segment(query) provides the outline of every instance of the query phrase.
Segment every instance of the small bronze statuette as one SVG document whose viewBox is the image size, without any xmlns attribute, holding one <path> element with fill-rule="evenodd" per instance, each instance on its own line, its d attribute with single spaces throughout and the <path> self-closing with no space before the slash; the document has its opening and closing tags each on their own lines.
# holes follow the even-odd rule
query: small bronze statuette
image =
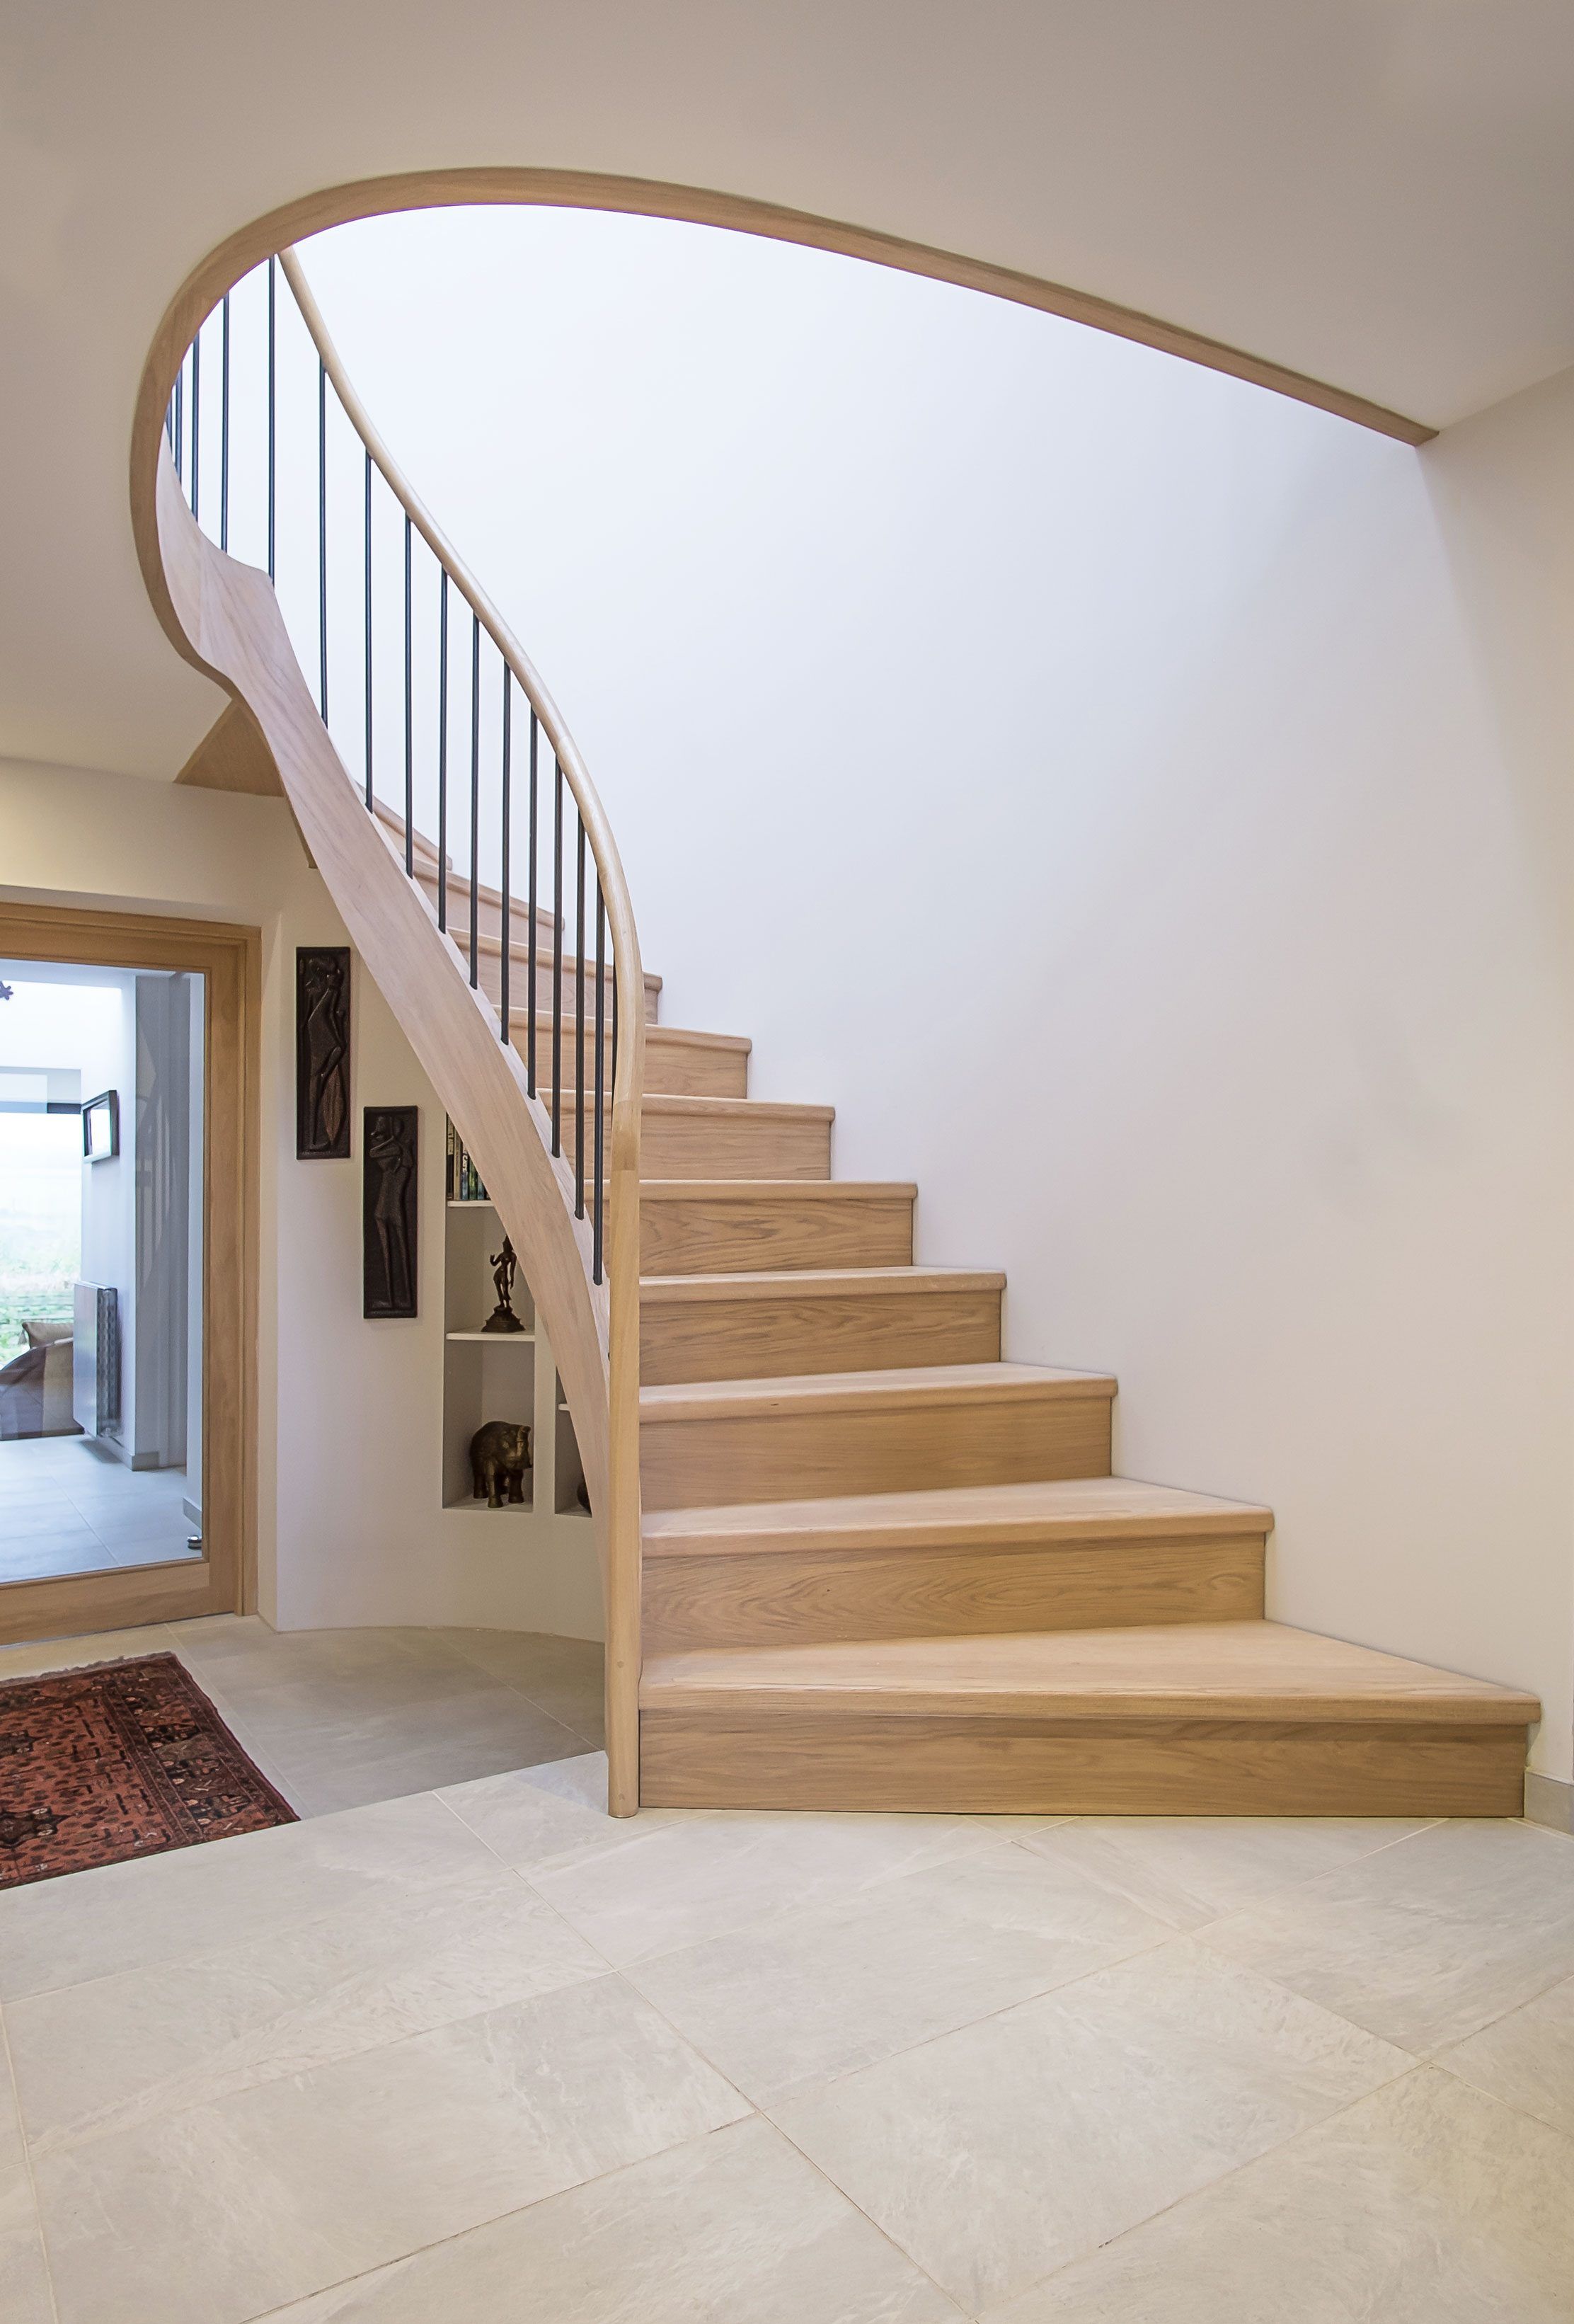
<svg viewBox="0 0 1574 2324">
<path fill-rule="evenodd" d="M 531 1466 L 530 1429 L 522 1424 L 494 1421 L 485 1424 L 472 1439 L 470 1448 L 474 1498 L 484 1498 L 490 1509 L 502 1507 L 505 1503 L 522 1504 L 525 1499 L 524 1480 Z"/>
<path fill-rule="evenodd" d="M 511 1296 L 518 1263 L 511 1243 L 505 1232 L 501 1252 L 489 1256 L 489 1264 L 494 1272 L 492 1277 L 497 1295 L 497 1305 L 481 1329 L 487 1333 L 518 1333 L 526 1328 L 512 1308 Z"/>
</svg>

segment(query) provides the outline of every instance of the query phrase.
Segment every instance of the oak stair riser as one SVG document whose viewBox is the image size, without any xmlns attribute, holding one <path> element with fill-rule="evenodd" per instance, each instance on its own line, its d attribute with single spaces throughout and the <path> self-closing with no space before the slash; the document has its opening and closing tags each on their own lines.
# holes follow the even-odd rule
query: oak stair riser
<svg viewBox="0 0 1574 2324">
<path fill-rule="evenodd" d="M 747 1097 L 748 1047 L 682 1029 L 654 1025 L 648 1027 L 645 1056 L 645 1087 L 648 1093 L 741 1099 Z M 572 1087 L 575 1067 L 575 995 L 566 995 L 563 1045 L 566 1082 Z M 587 1085 L 594 1085 L 594 986 L 586 1019 L 585 1047 Z M 511 1007 L 511 1038 L 516 1050 L 524 1058 L 528 1041 L 527 1013 Z M 612 1085 L 612 1049 L 610 1022 L 603 1017 L 603 1085 L 609 1092 Z M 538 1079 L 543 1061 L 550 1071 L 550 1019 L 544 1029 L 538 1024 Z"/>
<path fill-rule="evenodd" d="M 647 1385 L 998 1360 L 999 1355 L 1001 1279 L 986 1277 L 947 1285 L 943 1277 L 914 1270 L 910 1276 L 872 1276 L 866 1284 L 844 1277 L 836 1291 L 817 1290 L 815 1277 L 746 1277 L 724 1296 L 690 1296 L 716 1290 L 713 1279 L 647 1280 L 641 1291 L 641 1379 Z"/>
<path fill-rule="evenodd" d="M 1090 1386 L 1034 1397 L 960 1397 L 952 1403 L 853 1395 L 805 1408 L 788 1398 L 777 1406 L 677 1418 L 660 1400 L 682 1390 L 649 1389 L 641 1397 L 641 1480 L 643 1504 L 649 1510 L 678 1507 L 1109 1474 L 1110 1462 L 1110 1384 L 1090 1375 Z"/>
<path fill-rule="evenodd" d="M 789 1713 L 708 1717 L 647 1709 L 641 1715 L 641 1798 L 651 1806 L 1082 1815 L 1514 1817 L 1523 1812 L 1525 1726 L 1388 1725 L 1373 1720 L 1233 1722 L 1222 1708 L 1213 1719 L 975 1720 L 960 1710 L 943 1718 L 815 1718 Z"/>
<path fill-rule="evenodd" d="M 832 1110 L 730 1100 L 663 1096 L 647 1092 L 641 1112 L 641 1176 L 660 1179 L 827 1180 L 830 1174 Z M 566 1047 L 561 1083 L 560 1139 L 572 1163 L 578 1128 L 572 1052 Z M 594 1093 L 587 1054 L 587 1084 L 584 1099 L 586 1165 L 589 1171 L 594 1140 Z M 538 1083 L 545 1103 L 550 1099 L 550 1059 L 544 1074 L 538 1065 Z"/>
<path fill-rule="evenodd" d="M 745 1645 L 807 1646 L 831 1641 L 1094 1628 L 1126 1622 L 1152 1625 L 1258 1618 L 1264 1611 L 1264 1536 L 1068 1541 L 993 1549 L 938 1545 L 888 1551 L 656 1554 L 648 1543 L 643 1566 L 643 1636 L 648 1653 Z"/>
<path fill-rule="evenodd" d="M 680 1183 L 644 1184 L 641 1195 L 641 1272 L 650 1277 L 750 1272 L 796 1268 L 906 1266 L 912 1261 L 914 1192 L 908 1187 L 867 1190 L 833 1182 L 807 1192 L 793 1183 L 725 1187 L 700 1183 L 691 1192 Z M 645 1179 L 654 1177 L 647 1163 Z"/>
<path fill-rule="evenodd" d="M 536 967 L 536 993 L 538 1018 L 538 1057 L 542 1080 L 549 1077 L 553 988 L 552 959 L 548 951 L 539 949 Z M 511 947 L 510 993 L 511 1025 L 518 1015 L 515 1044 L 523 1056 L 525 1049 L 524 1019 L 529 1001 L 529 954 L 526 946 L 517 943 Z M 495 1010 L 501 1005 L 501 949 L 494 941 L 483 938 L 477 948 L 477 983 Z M 565 957 L 560 1003 L 565 1060 L 571 1059 L 571 1026 L 576 1016 L 575 962 Z M 589 962 L 584 974 L 587 1079 L 594 1071 L 594 966 Z M 649 971 L 645 975 L 647 1019 L 652 1024 L 657 1018 L 662 979 Z M 451 914 L 448 933 L 467 971 L 469 959 L 468 922 L 461 929 Z M 612 1009 L 612 977 L 609 970 L 604 980 L 603 1022 L 610 1027 Z M 572 1080 L 572 1063 L 566 1064 L 566 1073 Z"/>
</svg>

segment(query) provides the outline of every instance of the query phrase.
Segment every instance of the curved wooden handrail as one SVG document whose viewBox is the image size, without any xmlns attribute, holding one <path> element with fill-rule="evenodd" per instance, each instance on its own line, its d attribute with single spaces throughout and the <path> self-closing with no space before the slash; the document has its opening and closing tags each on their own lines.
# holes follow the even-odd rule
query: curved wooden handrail
<svg viewBox="0 0 1574 2324">
<path fill-rule="evenodd" d="M 593 1281 L 591 1229 L 573 1216 L 574 1191 L 565 1158 L 552 1156 L 546 1113 L 483 996 L 472 989 L 426 895 L 407 876 L 364 806 L 317 710 L 267 577 L 217 549 L 193 521 L 162 439 L 138 427 L 136 462 L 152 457 L 152 476 L 133 472 L 133 509 L 141 560 L 160 619 L 181 652 L 246 706 L 265 737 L 304 835 L 356 945 L 429 1076 L 462 1122 L 546 1321 L 575 1426 L 599 1539 L 606 1632 L 606 1708 L 610 1811 L 627 1814 L 638 1807 L 640 1554 L 639 1471 L 640 1151 L 646 1022 L 645 982 L 631 904 L 611 825 L 566 724 L 535 668 L 400 470 L 348 378 L 293 249 L 280 261 L 327 377 L 373 465 L 494 646 L 536 714 L 578 812 L 604 900 L 619 1003 L 606 1189 L 604 1286 Z M 139 418 L 151 376 L 168 364 L 168 346 L 151 355 Z"/>
</svg>

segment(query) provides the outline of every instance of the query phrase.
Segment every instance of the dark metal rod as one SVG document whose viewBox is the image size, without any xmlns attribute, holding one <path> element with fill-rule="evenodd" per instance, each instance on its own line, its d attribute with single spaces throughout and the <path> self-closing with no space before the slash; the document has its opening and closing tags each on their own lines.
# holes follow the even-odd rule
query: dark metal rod
<svg viewBox="0 0 1574 2324">
<path fill-rule="evenodd" d="M 605 905 L 598 870 L 595 885 L 595 958 L 594 1102 L 594 1111 L 593 1241 L 593 1281 L 599 1286 L 603 1279 L 605 1187 L 604 1176 L 604 1051 Z"/>
<path fill-rule="evenodd" d="M 276 577 L 276 475 L 277 456 L 276 394 L 277 380 L 276 352 L 276 258 L 271 255 L 268 263 L 267 301 L 268 386 L 267 420 L 267 507 L 268 572 L 271 581 Z"/>
<path fill-rule="evenodd" d="M 527 1007 L 526 1087 L 532 1097 L 537 1092 L 538 855 L 538 718 L 532 704 L 529 719 L 528 844 Z"/>
<path fill-rule="evenodd" d="M 511 925 L 511 671 L 505 661 L 502 672 L 502 752 L 501 783 L 501 895 L 500 1031 L 505 1047 L 512 1041 L 510 1019 Z"/>
<path fill-rule="evenodd" d="M 407 513 L 404 522 L 404 749 L 405 769 L 404 802 L 404 846 L 406 875 L 413 878 L 413 731 L 412 705 L 412 521 Z"/>
<path fill-rule="evenodd" d="M 226 290 L 221 301 L 221 466 L 220 486 L 220 549 L 227 552 L 228 541 L 230 404 L 230 295 Z"/>
<path fill-rule="evenodd" d="M 191 347 L 192 365 L 191 418 L 190 441 L 191 450 L 191 504 L 194 520 L 198 516 L 199 484 L 200 360 L 200 325 Z"/>
<path fill-rule="evenodd" d="M 373 809 L 373 560 L 372 540 L 373 499 L 373 461 L 369 448 L 365 455 L 364 495 L 364 679 L 365 802 L 368 811 Z"/>
<path fill-rule="evenodd" d="M 318 432 L 319 502 L 319 609 L 320 714 L 326 725 L 327 717 L 328 652 L 327 616 L 327 527 L 326 464 L 327 433 L 327 369 L 319 357 Z"/>
<path fill-rule="evenodd" d="M 183 359 L 176 376 L 173 401 L 173 455 L 178 478 L 184 482 L 183 459 L 183 419 L 185 364 Z"/>
<path fill-rule="evenodd" d="M 575 968 L 575 1218 L 584 1217 L 584 1030 L 585 834 L 582 817 L 576 811 L 576 948 Z"/>
<path fill-rule="evenodd" d="M 437 849 L 437 917 L 439 928 L 446 931 L 447 924 L 446 855 L 447 835 L 447 798 L 446 795 L 448 665 L 448 576 L 445 567 L 440 568 L 439 614 L 438 816 Z"/>
<path fill-rule="evenodd" d="M 563 918 L 562 898 L 563 773 L 554 752 L 555 792 L 553 889 L 554 945 L 553 952 L 552 1052 L 552 1155 L 560 1155 L 561 1051 L 562 943 Z"/>
<path fill-rule="evenodd" d="M 481 631 L 478 613 L 473 612 L 473 643 L 471 681 L 471 785 L 470 789 L 469 980 L 473 990 L 478 987 L 479 931 L 479 827 L 480 785 L 480 649 Z"/>
</svg>

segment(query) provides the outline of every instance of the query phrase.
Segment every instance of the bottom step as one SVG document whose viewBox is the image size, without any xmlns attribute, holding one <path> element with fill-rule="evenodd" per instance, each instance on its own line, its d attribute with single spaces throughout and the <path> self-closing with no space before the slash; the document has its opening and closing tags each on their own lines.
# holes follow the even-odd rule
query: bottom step
<svg viewBox="0 0 1574 2324">
<path fill-rule="evenodd" d="M 1541 1715 L 1534 1697 L 1270 1622 L 1252 1622 L 679 1653 L 649 1657 L 641 1685 L 641 1801 L 649 1805 L 1080 1814 L 1515 1816 L 1522 1812 L 1527 1727 Z"/>
</svg>

